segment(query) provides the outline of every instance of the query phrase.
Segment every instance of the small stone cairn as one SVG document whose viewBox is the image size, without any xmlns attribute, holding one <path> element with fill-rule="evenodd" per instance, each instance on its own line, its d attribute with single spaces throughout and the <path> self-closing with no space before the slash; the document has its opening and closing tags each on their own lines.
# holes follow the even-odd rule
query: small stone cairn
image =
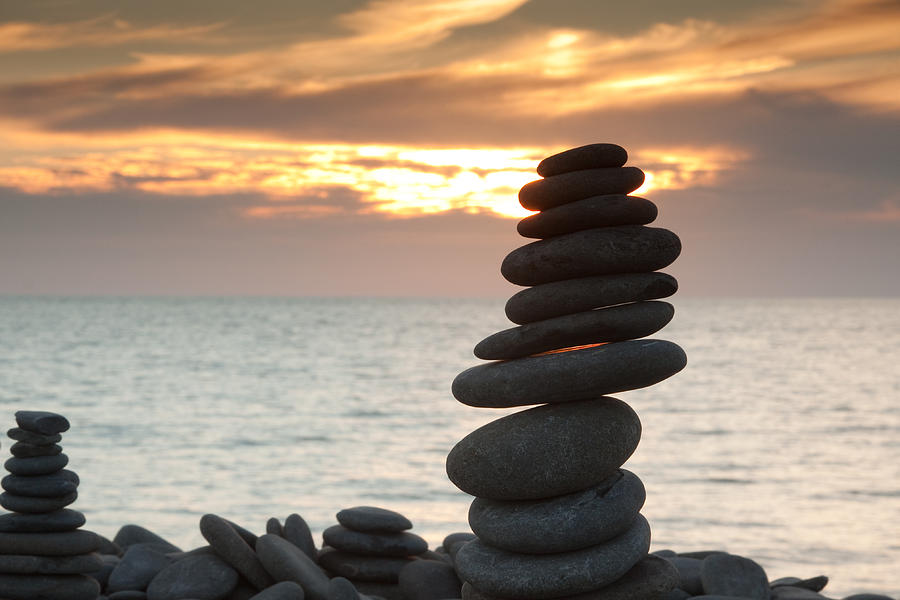
<svg viewBox="0 0 900 600">
<path fill-rule="evenodd" d="M 645 226 L 657 217 L 657 207 L 646 199 L 627 195 L 641 185 L 645 176 L 639 168 L 625 166 L 626 150 L 613 144 L 592 144 L 544 158 L 536 170 L 544 178 L 525 185 L 518 194 L 523 207 L 540 212 L 518 223 L 519 234 L 540 240 L 514 250 L 504 260 L 500 271 L 509 282 L 528 287 L 508 299 L 506 315 L 519 326 L 490 335 L 475 347 L 475 356 L 493 361 L 459 373 L 451 388 L 456 399 L 469 406 L 497 408 L 540 405 L 496 420 L 470 433 L 451 450 L 447 459 L 447 475 L 456 486 L 475 497 L 469 512 L 469 524 L 479 538 L 461 547 L 455 556 L 456 569 L 464 583 L 462 599 L 502 598 L 532 600 L 573 597 L 585 600 L 655 599 L 677 586 L 679 573 L 663 558 L 649 555 L 650 527 L 639 511 L 645 499 L 645 488 L 635 475 L 621 468 L 640 442 L 641 423 L 627 403 L 606 395 L 653 385 L 680 371 L 687 364 L 684 352 L 672 342 L 644 338 L 663 328 L 673 316 L 673 306 L 656 300 L 674 294 L 678 285 L 672 277 L 658 271 L 675 261 L 681 248 L 677 235 L 665 229 Z"/>
<path fill-rule="evenodd" d="M 70 428 L 67 418 L 54 413 L 39 411 L 18 411 L 15 416 L 18 427 L 8 430 L 8 436 L 15 441 L 10 450 L 13 456 L 4 463 L 9 474 L 2 479 L 3 492 L 0 496 L 0 506 L 11 512 L 0 514 L 0 598 L 7 600 L 94 600 L 101 590 L 96 580 L 86 575 L 102 569 L 103 563 L 97 551 L 101 545 L 101 538 L 92 532 L 79 529 L 85 522 L 84 514 L 66 507 L 76 501 L 79 478 L 75 472 L 65 469 L 69 459 L 62 451 L 60 434 Z"/>
</svg>

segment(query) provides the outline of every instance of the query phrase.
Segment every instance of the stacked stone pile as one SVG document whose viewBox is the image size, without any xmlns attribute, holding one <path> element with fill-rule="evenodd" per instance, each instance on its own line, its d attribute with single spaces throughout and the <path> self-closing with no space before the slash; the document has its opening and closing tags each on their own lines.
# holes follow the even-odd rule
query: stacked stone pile
<svg viewBox="0 0 900 600">
<path fill-rule="evenodd" d="M 16 442 L 10 448 L 13 457 L 4 462 L 9 473 L 0 483 L 4 491 L 0 496 L 0 506 L 10 512 L 0 515 L 0 598 L 7 600 L 94 600 L 101 591 L 97 581 L 86 575 L 102 568 L 103 563 L 97 551 L 102 541 L 95 533 L 80 529 L 85 523 L 84 514 L 66 507 L 76 501 L 79 479 L 76 473 L 66 469 L 68 458 L 60 446 L 61 434 L 71 427 L 66 418 L 54 413 L 39 411 L 18 411 L 15 416 L 18 427 L 8 430 L 8 436 Z"/>
<path fill-rule="evenodd" d="M 453 381 L 453 396 L 466 405 L 495 408 L 540 405 L 493 421 L 468 435 L 453 448 L 447 459 L 447 474 L 459 488 L 475 497 L 468 520 L 478 538 L 460 548 L 456 556 L 456 569 L 464 581 L 462 598 L 503 598 L 533 600 L 569 597 L 599 600 L 653 598 L 676 587 L 677 571 L 663 559 L 648 555 L 651 528 L 639 512 L 644 500 L 644 488 L 637 476 L 621 468 L 640 442 L 641 424 L 632 408 L 607 394 L 654 385 L 681 370 L 687 362 L 683 351 L 672 342 L 643 338 L 663 328 L 673 316 L 672 305 L 657 300 L 673 294 L 678 286 L 671 276 L 657 272 L 674 261 L 680 253 L 680 239 L 668 230 L 645 226 L 656 218 L 657 208 L 646 199 L 626 195 L 641 186 L 645 175 L 636 167 L 624 167 L 627 157 L 623 148 L 610 144 L 593 144 L 550 156 L 537 167 L 542 179 L 523 186 L 518 196 L 523 207 L 540 212 L 518 223 L 521 235 L 539 239 L 508 254 L 500 270 L 509 282 L 530 287 L 511 297 L 505 311 L 519 326 L 491 335 L 476 346 L 475 355 L 492 362 L 465 370 Z"/>
</svg>

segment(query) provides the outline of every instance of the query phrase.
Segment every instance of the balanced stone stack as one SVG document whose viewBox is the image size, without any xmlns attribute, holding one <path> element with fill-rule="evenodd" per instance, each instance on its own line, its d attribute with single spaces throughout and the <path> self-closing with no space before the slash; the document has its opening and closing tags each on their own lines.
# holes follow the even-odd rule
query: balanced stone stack
<svg viewBox="0 0 900 600">
<path fill-rule="evenodd" d="M 400 571 L 409 563 L 427 552 L 428 548 L 426 540 L 408 531 L 413 525 L 406 517 L 396 512 L 376 507 L 361 506 L 342 510 L 337 513 L 338 524 L 328 528 L 323 533 L 324 546 L 319 558 L 319 564 L 333 575 L 345 577 L 352 582 L 361 593 L 380 596 L 389 600 L 401 597 L 398 583 Z"/>
<path fill-rule="evenodd" d="M 523 186 L 518 196 L 523 207 L 540 212 L 519 222 L 519 234 L 540 240 L 514 250 L 503 261 L 501 272 L 509 282 L 527 287 L 508 300 L 506 315 L 519 326 L 489 336 L 475 347 L 476 357 L 493 361 L 463 371 L 452 384 L 453 395 L 469 406 L 498 408 L 541 405 L 500 418 L 469 434 L 454 447 L 447 458 L 447 473 L 456 486 L 475 497 L 468 520 L 478 538 L 462 547 L 456 555 L 456 568 L 464 582 L 462 598 L 552 599 L 573 597 L 598 600 L 651 599 L 675 587 L 678 573 L 663 559 L 648 555 L 651 528 L 639 512 L 646 494 L 639 478 L 621 467 L 637 447 L 642 430 L 638 416 L 627 404 L 606 394 L 650 386 L 680 371 L 687 364 L 684 352 L 672 342 L 644 338 L 665 326 L 673 316 L 673 306 L 657 300 L 675 293 L 678 284 L 671 276 L 656 271 L 672 263 L 680 253 L 679 237 L 667 230 L 645 226 L 656 218 L 658 208 L 646 199 L 627 195 L 643 184 L 643 171 L 625 166 L 626 150 L 613 144 L 592 144 L 545 158 L 537 168 L 543 178 Z"/>
<path fill-rule="evenodd" d="M 10 473 L 0 482 L 4 491 L 0 496 L 0 506 L 11 512 L 0 515 L 0 598 L 7 600 L 94 600 L 101 590 L 98 582 L 85 574 L 99 571 L 104 565 L 97 552 L 102 540 L 94 533 L 79 529 L 85 522 L 84 514 L 66 507 L 76 500 L 79 481 L 77 474 L 64 468 L 69 460 L 60 447 L 61 433 L 69 430 L 69 422 L 61 415 L 39 411 L 18 411 L 15 416 L 18 427 L 9 430 L 7 435 L 15 441 L 11 448 L 13 457 L 6 461 L 5 467 Z"/>
</svg>

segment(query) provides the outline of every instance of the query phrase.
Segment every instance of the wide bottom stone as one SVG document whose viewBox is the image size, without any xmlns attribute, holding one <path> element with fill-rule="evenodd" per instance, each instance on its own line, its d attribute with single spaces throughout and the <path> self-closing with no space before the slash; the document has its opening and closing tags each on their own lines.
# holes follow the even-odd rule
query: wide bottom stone
<svg viewBox="0 0 900 600">
<path fill-rule="evenodd" d="M 100 593 L 100 584 L 92 578 L 82 575 L 18 575 L 0 574 L 0 596 L 5 600 L 95 600 Z"/>
</svg>

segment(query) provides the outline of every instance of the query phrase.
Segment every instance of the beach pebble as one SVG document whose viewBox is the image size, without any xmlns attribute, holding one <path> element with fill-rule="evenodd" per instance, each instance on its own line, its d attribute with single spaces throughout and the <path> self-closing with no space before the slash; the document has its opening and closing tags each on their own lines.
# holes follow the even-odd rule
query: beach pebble
<svg viewBox="0 0 900 600">
<path fill-rule="evenodd" d="M 457 375 L 452 384 L 452 393 L 457 400 L 470 406 L 496 408 L 551 403 L 562 403 L 595 398 L 602 395 L 646 387 L 662 381 L 683 369 L 686 364 L 686 355 L 678 345 L 668 341 L 653 339 L 645 339 L 611 343 L 585 348 L 478 365 L 470 368 Z"/>
<path fill-rule="evenodd" d="M 665 273 L 653 272 L 586 277 L 548 283 L 522 290 L 510 297 L 506 304 L 505 311 L 508 318 L 515 323 L 524 324 L 613 305 L 668 297 L 675 293 L 678 287 L 677 282 L 673 277 Z"/>
<path fill-rule="evenodd" d="M 884 595 L 867 593 L 863 593 L 859 594 L 856 594 L 843 598 L 843 600 L 895 600 L 892 598 Z"/>
<path fill-rule="evenodd" d="M 462 583 L 459 579 L 452 565 L 445 562 L 421 560 L 411 562 L 402 568 L 399 574 L 399 587 L 404 597 L 408 600 L 440 600 L 460 597 Z"/>
<path fill-rule="evenodd" d="M 402 557 L 420 554 L 427 550 L 427 542 L 419 536 L 408 532 L 359 532 L 340 525 L 335 525 L 326 529 L 323 533 L 323 539 L 326 544 L 342 551 L 373 556 L 397 556 Z"/>
<path fill-rule="evenodd" d="M 473 533 L 469 532 L 456 532 L 446 535 L 442 541 L 442 547 L 449 552 L 449 549 L 456 544 L 462 542 L 466 542 L 474 540 L 477 536 Z"/>
<path fill-rule="evenodd" d="M 272 517 L 267 520 L 266 525 L 266 533 L 281 536 L 283 536 L 283 527 L 278 518 Z"/>
<path fill-rule="evenodd" d="M 51 456 L 60 454 L 63 447 L 57 444 L 43 445 L 36 445 L 23 442 L 16 442 L 9 448 L 12 455 L 19 458 L 25 458 L 41 456 Z"/>
<path fill-rule="evenodd" d="M 347 528 L 357 531 L 401 532 L 412 528 L 412 523 L 407 517 L 394 511 L 377 507 L 365 506 L 359 506 L 339 511 L 336 516 L 339 523 Z"/>
<path fill-rule="evenodd" d="M 716 553 L 706 557 L 702 560 L 700 576 L 704 593 L 708 595 L 735 596 L 760 600 L 768 600 L 770 596 L 770 590 L 766 574 L 762 567 L 753 561 L 744 557 L 723 553 Z"/>
<path fill-rule="evenodd" d="M 234 522 L 227 519 L 223 519 L 224 522 L 229 525 L 250 548 L 254 548 L 257 540 L 258 536 L 249 530 Z"/>
<path fill-rule="evenodd" d="M 535 554 L 566 552 L 597 545 L 622 533 L 632 524 L 645 500 L 645 488 L 635 474 L 625 470 L 618 470 L 609 478 L 589 489 L 544 500 L 524 501 L 500 501 L 477 497 L 471 505 L 467 516 L 472 529 L 485 544 L 512 552 Z"/>
<path fill-rule="evenodd" d="M 592 276 L 656 271 L 669 265 L 677 258 L 681 250 L 681 243 L 677 235 L 666 229 L 641 226 L 623 226 L 590 229 L 571 233 L 530 243 L 513 250 L 504 259 L 501 265 L 501 275 L 515 285 L 532 286 L 563 280 Z"/>
<path fill-rule="evenodd" d="M 619 145 L 608 143 L 595 143 L 570 149 L 544 158 L 537 166 L 537 173 L 544 178 L 573 171 L 595 168 L 618 167 L 624 165 L 627 160 L 627 151 Z"/>
<path fill-rule="evenodd" d="M 482 592 L 504 598 L 514 598 L 522 600 L 549 598 L 580 594 L 598 589 L 615 581 L 624 575 L 646 555 L 650 542 L 650 526 L 642 516 L 638 516 L 631 528 L 621 535 L 603 544 L 572 552 L 540 555 L 516 554 L 490 547 L 478 540 L 469 543 L 457 554 L 456 567 L 460 577 Z"/>
<path fill-rule="evenodd" d="M 199 554 L 186 557 L 166 567 L 155 576 L 147 588 L 147 600 L 180 600 L 185 599 L 208 600 L 219 600 L 225 598 L 237 585 L 239 577 L 237 572 L 217 556 L 210 554 Z"/>
<path fill-rule="evenodd" d="M 595 196 L 618 194 L 627 194 L 639 188 L 644 183 L 644 173 L 636 167 L 608 167 L 577 170 L 551 176 L 527 183 L 519 190 L 518 197 L 520 204 L 528 210 L 543 210 Z"/>
<path fill-rule="evenodd" d="M 318 560 L 318 552 L 309 527 L 303 518 L 298 514 L 291 514 L 286 518 L 283 528 L 283 537 L 297 547 L 315 562 Z"/>
<path fill-rule="evenodd" d="M 304 600 L 304 592 L 302 587 L 294 582 L 288 581 L 284 581 L 275 584 L 252 596 L 249 600 Z"/>
<path fill-rule="evenodd" d="M 627 304 L 561 316 L 500 331 L 484 339 L 475 346 L 474 353 L 476 357 L 487 360 L 508 360 L 558 349 L 606 342 L 616 342 L 646 337 L 663 328 L 674 316 L 674 308 L 669 302 L 647 301 Z"/>
<path fill-rule="evenodd" d="M 354 581 L 368 581 L 394 583 L 398 581 L 400 570 L 414 559 L 402 557 L 365 556 L 341 551 L 331 548 L 324 548 L 319 557 L 319 563 L 332 574 L 342 576 Z"/>
<path fill-rule="evenodd" d="M 101 586 L 101 589 L 105 589 L 108 583 L 109 577 L 120 561 L 120 557 L 113 555 L 105 555 L 101 554 L 100 558 L 103 565 L 97 570 L 85 573 L 99 582 Z"/>
<path fill-rule="evenodd" d="M 30 476 L 47 475 L 63 469 L 68 463 L 68 455 L 61 453 L 57 455 L 23 458 L 11 457 L 4 463 L 5 469 L 14 475 Z"/>
<path fill-rule="evenodd" d="M 328 586 L 328 577 L 306 553 L 288 540 L 272 534 L 267 534 L 259 537 L 256 546 L 256 552 L 262 564 L 268 573 L 277 581 L 292 581 L 300 585 L 308 597 L 314 600 L 327 600 Z"/>
<path fill-rule="evenodd" d="M 181 549 L 158 535 L 141 526 L 132 524 L 128 524 L 121 527 L 116 534 L 113 540 L 114 544 L 123 549 L 127 549 L 128 546 L 140 543 L 157 545 L 161 551 L 165 553 L 176 552 L 181 552 Z"/>
<path fill-rule="evenodd" d="M 343 577 L 335 577 L 329 581 L 328 600 L 360 600 L 359 594 L 353 583 Z"/>
<path fill-rule="evenodd" d="M 0 554 L 13 554 L 47 556 L 67 556 L 92 553 L 98 549 L 100 542 L 97 535 L 92 532 L 83 530 L 54 533 L 25 533 L 13 532 L 0 534 Z"/>
<path fill-rule="evenodd" d="M 100 592 L 100 587 L 96 580 L 84 575 L 28 575 L 0 574 L 0 588 L 4 600 L 31 600 L 42 599 L 65 600 L 95 600 Z"/>
<path fill-rule="evenodd" d="M 10 494 L 35 497 L 46 497 L 50 498 L 64 496 L 76 491 L 80 480 L 74 472 L 65 469 L 60 471 L 46 475 L 36 476 L 29 476 L 7 475 L 0 482 L 0 486 Z"/>
<path fill-rule="evenodd" d="M 563 495 L 595 486 L 607 478 L 624 463 L 637 447 L 641 431 L 640 421 L 634 411 L 625 403 L 610 397 L 601 397 L 592 400 L 544 405 L 502 417 L 473 431 L 455 445 L 448 456 L 446 464 L 448 476 L 457 487 L 473 496 L 503 500 L 537 499 Z"/>
<path fill-rule="evenodd" d="M 790 586 L 778 586 L 771 589 L 771 600 L 827 600 L 826 597 L 814 591 L 805 588 Z"/>
<path fill-rule="evenodd" d="M 43 556 L 0 554 L 0 573 L 15 574 L 27 574 L 31 573 L 46 574 L 84 574 L 99 570 L 104 566 L 99 554 L 93 553 L 79 555 L 55 557 Z"/>
<path fill-rule="evenodd" d="M 127 548 L 124 554 L 110 574 L 106 589 L 107 592 L 112 592 L 130 590 L 145 590 L 157 574 L 170 565 L 172 561 L 153 544 L 133 544 Z"/>
<path fill-rule="evenodd" d="M 728 554 L 723 550 L 703 550 L 701 551 L 694 551 L 684 552 L 678 553 L 678 556 L 690 558 L 704 559 L 709 556 L 716 554 Z"/>
<path fill-rule="evenodd" d="M 677 553 L 669 549 L 662 549 L 651 552 L 650 554 L 657 557 L 666 558 L 670 557 L 677 556 Z"/>
<path fill-rule="evenodd" d="M 224 600 L 249 600 L 261 592 L 243 580 L 240 580 L 237 586 Z"/>
<path fill-rule="evenodd" d="M 230 522 L 214 514 L 207 514 L 200 518 L 200 531 L 217 555 L 243 576 L 252 585 L 260 591 L 275 583 L 271 577 L 262 565 L 253 549 L 248 543 L 235 529 Z M 256 535 L 251 539 L 256 542 Z"/>
<path fill-rule="evenodd" d="M 15 413 L 15 419 L 18 426 L 24 430 L 43 435 L 54 435 L 67 431 L 70 427 L 69 421 L 61 415 L 55 413 L 44 411 L 26 411 L 22 410 Z"/>
<path fill-rule="evenodd" d="M 32 432 L 31 432 L 18 427 L 7 430 L 8 437 L 17 441 L 39 446 L 48 446 L 60 442 L 62 438 L 60 434 L 44 435 Z"/>
<path fill-rule="evenodd" d="M 41 498 L 26 496 L 20 496 L 5 492 L 0 495 L 0 506 L 10 511 L 21 513 L 30 513 L 37 514 L 54 512 L 71 504 L 77 499 L 77 492 L 72 492 L 64 496 L 53 498 Z"/>
<path fill-rule="evenodd" d="M 0 532 L 60 532 L 74 530 L 85 524 L 85 516 L 80 512 L 69 509 L 63 509 L 45 513 L 30 514 L 24 513 L 7 513 L 0 515 Z"/>
<path fill-rule="evenodd" d="M 818 592 L 822 590 L 827 584 L 829 580 L 826 575 L 821 575 L 810 578 L 802 579 L 795 577 L 788 577 L 780 578 L 770 582 L 770 587 L 773 588 L 781 586 L 790 586 L 803 588 Z"/>
<path fill-rule="evenodd" d="M 518 233 L 524 237 L 541 239 L 593 228 L 628 225 L 646 225 L 657 219 L 658 209 L 654 203 L 642 197 L 617 194 L 616 195 L 596 196 L 548 209 L 522 219 L 517 226 Z"/>
<path fill-rule="evenodd" d="M 679 575 L 679 581 L 677 587 L 684 590 L 693 595 L 700 595 L 704 593 L 703 585 L 701 581 L 701 567 L 703 560 L 696 558 L 692 558 L 680 556 L 666 558 L 677 570 Z"/>
<path fill-rule="evenodd" d="M 398 584 L 393 583 L 354 581 L 354 585 L 359 592 L 367 597 L 375 600 L 379 599 L 388 600 L 407 600 L 403 596 Z"/>
</svg>

